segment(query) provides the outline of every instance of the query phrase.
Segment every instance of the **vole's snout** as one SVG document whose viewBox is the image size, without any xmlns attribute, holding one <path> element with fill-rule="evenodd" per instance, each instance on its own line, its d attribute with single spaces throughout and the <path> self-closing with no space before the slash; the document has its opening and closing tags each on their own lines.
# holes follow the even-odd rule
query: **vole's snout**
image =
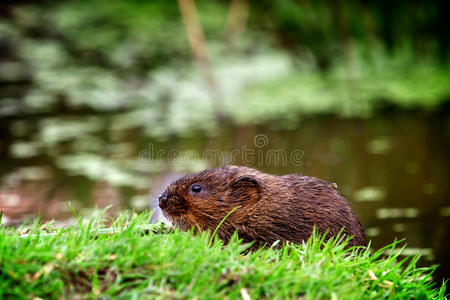
<svg viewBox="0 0 450 300">
<path fill-rule="evenodd" d="M 167 195 L 167 191 L 164 191 L 159 198 L 159 206 L 162 210 L 163 209 L 167 207 L 168 198 Z"/>
</svg>

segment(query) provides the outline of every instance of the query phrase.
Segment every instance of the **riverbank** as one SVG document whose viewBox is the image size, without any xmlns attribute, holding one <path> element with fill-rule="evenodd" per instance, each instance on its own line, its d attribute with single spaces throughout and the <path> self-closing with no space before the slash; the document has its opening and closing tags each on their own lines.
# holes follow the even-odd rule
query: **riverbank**
<svg viewBox="0 0 450 300">
<path fill-rule="evenodd" d="M 419 299 L 444 298 L 445 285 L 435 286 L 432 280 L 432 268 L 417 268 L 415 264 L 419 258 L 400 259 L 399 252 L 385 256 L 383 249 L 371 254 L 367 251 L 359 252 L 344 249 L 345 242 L 340 244 L 335 241 L 324 242 L 317 237 L 300 246 L 288 245 L 280 249 L 263 249 L 256 252 L 243 254 L 247 246 L 235 239 L 226 247 L 218 240 L 211 244 L 209 234 L 197 236 L 157 225 L 148 230 L 142 230 L 148 227 L 149 214 L 144 213 L 130 217 L 123 214 L 112 222 L 112 227 L 118 229 L 111 232 L 98 231 L 105 226 L 105 221 L 99 214 L 85 221 L 80 217 L 77 225 L 63 229 L 35 223 L 25 233 L 23 229 L 0 228 L 0 298 L 53 299 L 65 298 L 76 299 L 87 299 L 108 297 L 178 299 L 185 298 L 219 299 L 224 297 L 250 299 L 270 298 L 333 299 L 345 298 L 382 299 Z"/>
</svg>

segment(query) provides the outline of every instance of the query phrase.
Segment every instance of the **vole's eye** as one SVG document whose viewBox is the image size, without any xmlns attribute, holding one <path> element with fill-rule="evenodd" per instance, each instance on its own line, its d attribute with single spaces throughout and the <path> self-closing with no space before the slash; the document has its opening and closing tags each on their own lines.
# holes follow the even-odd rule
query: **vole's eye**
<svg viewBox="0 0 450 300">
<path fill-rule="evenodd" d="M 199 193 L 202 189 L 201 185 L 199 184 L 193 184 L 191 187 L 191 191 L 195 193 Z"/>
</svg>

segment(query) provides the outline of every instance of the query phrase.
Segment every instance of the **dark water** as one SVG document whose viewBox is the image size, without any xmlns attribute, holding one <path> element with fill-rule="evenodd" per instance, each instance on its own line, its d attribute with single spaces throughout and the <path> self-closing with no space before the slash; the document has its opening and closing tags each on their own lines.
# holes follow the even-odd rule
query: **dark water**
<svg viewBox="0 0 450 300">
<path fill-rule="evenodd" d="M 223 126 L 217 128 L 213 135 L 195 131 L 184 137 L 174 136 L 163 139 L 147 138 L 140 129 L 113 130 L 113 116 L 70 116 L 0 119 L 2 139 L 0 146 L 2 183 L 0 191 L 0 209 L 4 212 L 3 223 L 8 224 L 20 223 L 25 218 L 39 215 L 44 219 L 66 220 L 72 217 L 66 202 L 70 201 L 75 209 L 87 213 L 95 206 L 102 207 L 113 204 L 109 212 L 114 215 L 123 209 L 132 208 L 139 210 L 148 208 L 149 194 L 155 194 L 167 183 L 167 179 L 197 169 L 229 163 L 249 165 L 274 174 L 302 173 L 336 183 L 341 191 L 351 202 L 375 248 L 391 243 L 395 239 L 405 239 L 408 246 L 406 253 L 419 253 L 423 255 L 421 265 L 442 264 L 435 278 L 449 277 L 450 201 L 449 179 L 450 175 L 450 114 L 447 108 L 434 113 L 394 110 L 385 111 L 370 119 L 340 119 L 333 116 L 320 116 L 301 119 L 289 129 L 276 127 L 276 123 L 257 126 Z"/>
</svg>

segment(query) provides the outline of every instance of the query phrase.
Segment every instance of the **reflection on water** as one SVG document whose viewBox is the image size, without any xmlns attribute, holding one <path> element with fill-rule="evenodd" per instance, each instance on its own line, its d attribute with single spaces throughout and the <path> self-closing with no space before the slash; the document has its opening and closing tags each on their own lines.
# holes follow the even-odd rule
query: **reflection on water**
<svg viewBox="0 0 450 300">
<path fill-rule="evenodd" d="M 398 111 L 380 114 L 370 119 L 340 119 L 328 115 L 300 120 L 295 129 L 280 129 L 269 124 L 262 126 L 224 126 L 212 136 L 194 131 L 190 137 L 172 137 L 165 140 L 148 138 L 138 129 L 114 130 L 110 117 L 86 116 L 33 119 L 2 119 L 1 130 L 2 140 L 1 145 L 2 183 L 0 191 L 0 208 L 3 212 L 2 222 L 8 224 L 21 223 L 26 217 L 39 215 L 44 219 L 64 220 L 71 217 L 68 200 L 77 211 L 112 205 L 110 213 L 115 214 L 121 209 L 131 208 L 141 210 L 149 207 L 149 194 L 153 197 L 176 176 L 209 166 L 219 165 L 232 158 L 234 164 L 247 164 L 270 173 L 283 174 L 298 172 L 335 182 L 351 202 L 375 248 L 391 243 L 395 239 L 406 239 L 409 254 L 422 253 L 422 264 L 443 263 L 441 270 L 448 278 L 449 272 L 448 248 L 450 213 L 449 169 L 450 137 L 450 114 L 442 109 L 440 113 L 406 112 Z M 295 161 L 289 155 L 285 161 L 276 154 L 281 150 L 288 154 L 296 152 Z M 258 154 L 266 158 L 275 155 L 269 160 L 258 160 Z M 222 155 L 201 156 L 205 153 L 218 153 Z M 258 135 L 266 140 L 254 140 Z"/>
</svg>

